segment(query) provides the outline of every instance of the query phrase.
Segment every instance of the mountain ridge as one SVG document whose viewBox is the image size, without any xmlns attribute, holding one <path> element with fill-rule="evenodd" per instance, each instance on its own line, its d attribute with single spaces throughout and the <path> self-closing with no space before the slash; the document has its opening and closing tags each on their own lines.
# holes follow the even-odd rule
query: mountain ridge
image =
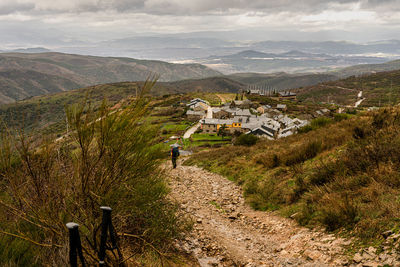
<svg viewBox="0 0 400 267">
<path fill-rule="evenodd" d="M 143 81 L 150 77 L 159 74 L 159 81 L 174 81 L 186 79 L 201 78 L 221 75 L 221 73 L 200 64 L 175 64 L 161 61 L 149 60 L 141 60 L 129 58 L 117 57 L 108 57 L 86 56 L 53 52 L 48 52 L 44 53 L 4 53 L 0 54 L 0 73 L 12 73 L 13 80 L 5 75 L 0 76 L 1 92 L 0 99 L 0 103 L 6 103 L 21 99 L 46 93 L 74 89 L 99 84 L 129 81 Z M 28 85 L 26 91 L 21 83 Z M 39 77 L 41 72 L 43 77 Z"/>
</svg>

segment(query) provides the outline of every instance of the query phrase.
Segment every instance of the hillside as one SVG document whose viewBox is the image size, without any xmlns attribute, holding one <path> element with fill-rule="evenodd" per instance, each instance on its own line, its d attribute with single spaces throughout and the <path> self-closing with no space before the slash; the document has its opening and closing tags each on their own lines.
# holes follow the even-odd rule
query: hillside
<svg viewBox="0 0 400 267">
<path fill-rule="evenodd" d="M 240 73 L 228 75 L 226 77 L 244 84 L 253 85 L 272 88 L 278 90 L 284 90 L 297 88 L 301 87 L 314 85 L 319 83 L 338 79 L 338 77 L 334 75 L 329 73 L 303 74 L 289 74 L 284 72 L 282 73 L 265 74 L 259 73 Z"/>
<path fill-rule="evenodd" d="M 0 103 L 9 103 L 15 100 L 20 100 L 30 96 L 35 96 L 53 92 L 63 91 L 92 85 L 128 81 L 142 81 L 152 74 L 160 74 L 159 81 L 173 81 L 185 79 L 200 78 L 215 76 L 219 75 L 220 73 L 199 64 L 175 64 L 159 61 L 138 60 L 129 58 L 119 58 L 87 56 L 56 53 L 4 53 L 0 55 L 0 74 Z"/>
<path fill-rule="evenodd" d="M 129 96 L 134 96 L 138 85 L 134 83 L 125 82 L 126 83 L 98 85 L 80 89 L 34 97 L 11 104 L 0 105 L 0 118 L 8 127 L 27 130 L 29 132 L 33 130 L 40 131 L 45 128 L 47 132 L 61 132 L 65 131 L 65 107 L 82 102 L 87 95 L 95 106 L 98 106 L 105 97 L 111 104 L 116 103 Z"/>
<path fill-rule="evenodd" d="M 195 154 L 185 164 L 198 166 L 222 175 L 237 183 L 243 187 L 245 199 L 257 210 L 276 210 L 282 215 L 296 219 L 300 224 L 314 227 L 318 225 L 325 227 L 329 231 L 346 232 L 357 237 L 363 242 L 372 242 L 375 246 L 385 242 L 384 231 L 390 230 L 398 234 L 400 204 L 397 200 L 400 191 L 398 162 L 400 150 L 399 144 L 399 109 L 395 108 L 364 114 L 340 121 L 323 118 L 317 119 L 313 124 L 326 125 L 314 130 L 273 141 L 261 139 L 253 146 L 228 146 Z"/>
<path fill-rule="evenodd" d="M 13 102 L 16 100 L 27 98 L 32 96 L 64 91 L 80 87 L 80 84 L 70 79 L 62 77 L 61 75 L 49 74 L 44 73 L 32 70 L 22 70 L 13 69 L 9 70 L 0 71 L 0 103 L 8 103 Z"/>
<path fill-rule="evenodd" d="M 202 92 L 224 92 L 237 93 L 241 89 L 245 88 L 247 86 L 243 83 L 229 78 L 223 77 L 210 77 L 212 78 L 196 79 L 192 79 L 173 82 L 161 82 L 156 84 L 153 91 L 155 94 L 168 93 L 179 93 Z"/>
<path fill-rule="evenodd" d="M 341 80 L 321 83 L 317 85 L 294 90 L 294 91 L 298 93 L 298 99 L 305 101 L 320 102 L 333 102 L 337 104 L 348 105 L 353 105 L 357 100 L 358 93 L 363 90 L 362 97 L 366 99 L 362 102 L 361 106 L 381 106 L 391 104 L 396 104 L 400 102 L 400 70 L 395 71 L 381 72 L 367 75 L 363 75 L 358 77 L 352 76 Z"/>
<path fill-rule="evenodd" d="M 377 64 L 387 62 L 388 58 L 377 57 L 365 55 L 333 55 L 317 53 L 310 53 L 296 50 L 292 50 L 282 53 L 266 53 L 254 50 L 246 50 L 234 54 L 224 55 L 218 55 L 196 59 L 195 62 L 208 66 L 227 74 L 239 72 L 273 73 L 277 72 L 300 73 L 311 73 L 329 71 L 345 67 L 361 64 Z"/>
<path fill-rule="evenodd" d="M 11 104 L 6 104 L 0 105 L 0 118 L 10 127 L 24 128 L 29 131 L 34 129 L 39 130 L 46 128 L 47 132 L 57 133 L 65 130 L 65 125 L 64 121 L 65 117 L 65 106 L 81 102 L 87 94 L 96 106 L 105 98 L 112 104 L 116 103 L 131 96 L 135 96 L 137 89 L 143 85 L 143 82 L 122 82 L 120 83 L 115 83 L 92 86 L 79 89 L 33 97 Z M 167 94 L 180 93 L 211 92 L 236 92 L 243 87 L 243 84 L 221 77 L 216 77 L 207 79 L 191 80 L 186 80 L 175 82 L 157 82 L 151 92 L 154 96 L 159 96 Z"/>
<path fill-rule="evenodd" d="M 390 61 L 385 63 L 379 64 L 362 64 L 349 67 L 334 71 L 331 73 L 341 77 L 346 77 L 354 75 L 369 74 L 379 72 L 389 71 L 396 70 L 400 69 L 400 60 L 393 60 L 395 61 Z"/>
</svg>

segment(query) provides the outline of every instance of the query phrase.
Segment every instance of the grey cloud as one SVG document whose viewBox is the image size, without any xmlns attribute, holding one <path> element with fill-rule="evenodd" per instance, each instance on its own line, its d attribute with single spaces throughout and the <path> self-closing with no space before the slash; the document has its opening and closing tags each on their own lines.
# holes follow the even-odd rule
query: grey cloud
<svg viewBox="0 0 400 267">
<path fill-rule="evenodd" d="M 312 13 L 319 12 L 333 5 L 340 9 L 340 5 L 363 2 L 362 7 L 380 6 L 380 2 L 397 3 L 400 1 L 394 0 L 379 1 L 377 0 L 328 0 L 324 1 L 316 0 L 300 0 L 296 1 L 290 0 L 195 0 L 90 0 L 70 1 L 70 5 L 55 5 L 54 1 L 42 0 L 25 0 L 23 4 L 11 4 L 11 0 L 8 7 L 3 8 L 0 3 L 1 13 L 4 14 L 15 12 L 26 12 L 35 8 L 37 12 L 38 8 L 42 12 L 63 12 L 67 13 L 82 12 L 112 11 L 123 12 L 138 12 L 150 14 L 179 15 L 213 14 L 228 15 L 237 11 L 244 12 L 252 11 L 255 12 L 285 12 L 283 11 Z M 57 0 L 61 3 L 66 0 Z M 65 6 L 64 10 L 61 8 Z"/>
<path fill-rule="evenodd" d="M 40 15 L 44 13 L 74 13 L 107 11 L 121 13 L 139 13 L 161 15 L 173 15 L 177 16 L 210 14 L 211 15 L 233 15 L 246 12 L 255 12 L 271 14 L 282 12 L 286 12 L 306 14 L 311 14 L 320 12 L 329 9 L 343 10 L 348 8 L 348 4 L 355 4 L 359 3 L 362 9 L 371 10 L 376 10 L 379 12 L 387 12 L 396 10 L 400 10 L 400 0 L 327 0 L 323 1 L 319 0 L 299 0 L 295 1 L 291 0 L 70 0 L 63 2 L 67 0 L 32 0 L 6 1 L 6 5 L 0 3 L 0 14 L 8 14 L 18 12 L 25 13 L 29 15 Z"/>
<path fill-rule="evenodd" d="M 179 15 L 210 14 L 219 14 L 228 15 L 232 12 L 239 10 L 242 12 L 252 11 L 257 12 L 282 12 L 287 11 L 294 12 L 319 12 L 333 4 L 340 5 L 352 3 L 358 3 L 358 0 L 327 0 L 329 1 L 311 0 L 296 1 L 290 0 L 255 0 L 251 1 L 241 0 L 184 0 L 180 1 L 176 0 L 147 0 L 143 2 L 143 8 L 141 11 L 147 13 Z M 136 5 L 131 6 L 126 6 L 127 9 L 136 10 Z"/>
<path fill-rule="evenodd" d="M 363 0 L 361 3 L 361 7 L 367 9 L 379 11 L 384 12 L 400 11 L 400 0 Z"/>
<path fill-rule="evenodd" d="M 6 2 L 0 3 L 0 15 L 5 15 L 10 14 L 16 12 L 24 12 L 28 11 L 33 10 L 35 6 L 34 3 L 21 3 L 15 2 L 9 1 L 11 2 Z"/>
</svg>

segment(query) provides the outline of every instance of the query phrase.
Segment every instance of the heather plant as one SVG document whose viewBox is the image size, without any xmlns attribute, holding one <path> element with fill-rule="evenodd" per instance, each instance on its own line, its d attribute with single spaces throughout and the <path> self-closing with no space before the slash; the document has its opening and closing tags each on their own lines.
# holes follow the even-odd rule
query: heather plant
<svg viewBox="0 0 400 267">
<path fill-rule="evenodd" d="M 65 223 L 72 221 L 79 224 L 84 255 L 89 265 L 94 265 L 97 261 L 101 216 L 100 205 L 113 207 L 113 224 L 119 236 L 119 245 L 124 248 L 125 259 L 151 248 L 160 255 L 169 250 L 171 242 L 188 225 L 176 215 L 176 205 L 167 200 L 168 189 L 164 180 L 163 173 L 159 167 L 162 156 L 153 143 L 158 131 L 145 121 L 149 99 L 143 95 L 154 86 L 154 82 L 146 82 L 140 96 L 128 106 L 120 110 L 111 110 L 105 100 L 96 113 L 87 98 L 80 104 L 66 108 L 69 130 L 69 134 L 56 140 L 26 135 L 22 132 L 15 134 L 10 130 L 2 128 L 0 158 L 0 264 L 14 264 L 18 265 L 28 262 L 32 266 L 67 266 L 68 238 Z M 109 265 L 120 264 L 122 259 L 117 255 L 109 253 L 106 260 Z"/>
<path fill-rule="evenodd" d="M 245 152 L 241 146 L 227 147 L 212 151 L 205 151 L 192 156 L 186 164 L 196 164 L 224 175 L 243 184 L 246 200 L 252 207 L 262 210 L 278 210 L 283 214 L 296 219 L 300 224 L 310 226 L 321 225 L 332 231 L 349 231 L 365 241 L 379 242 L 382 238 L 381 233 L 387 230 L 393 230 L 397 232 L 399 228 L 400 206 L 398 198 L 400 194 L 400 108 L 384 109 L 374 112 L 361 113 L 350 118 L 337 121 L 322 119 L 313 124 L 318 128 L 308 132 L 273 141 L 261 140 L 251 147 L 247 147 Z"/>
<path fill-rule="evenodd" d="M 255 136 L 250 134 L 243 134 L 236 138 L 236 139 L 234 143 L 235 145 L 240 146 L 252 146 L 256 144 L 258 140 L 258 137 Z"/>
</svg>

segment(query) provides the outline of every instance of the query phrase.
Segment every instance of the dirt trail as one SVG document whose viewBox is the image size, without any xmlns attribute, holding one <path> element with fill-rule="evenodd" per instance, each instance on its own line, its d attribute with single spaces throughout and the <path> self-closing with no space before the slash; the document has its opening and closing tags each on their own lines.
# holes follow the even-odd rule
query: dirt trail
<svg viewBox="0 0 400 267">
<path fill-rule="evenodd" d="M 220 94 L 216 94 L 217 97 L 219 97 L 222 103 L 223 104 L 227 102 L 226 98 L 222 95 Z"/>
<path fill-rule="evenodd" d="M 195 222 L 194 231 L 183 241 L 177 245 L 182 249 L 193 254 L 198 259 L 200 266 L 341 266 L 349 263 L 349 259 L 345 255 L 344 246 L 350 242 L 322 232 L 313 231 L 299 226 L 292 220 L 286 219 L 269 212 L 254 211 L 244 203 L 241 188 L 222 176 L 211 173 L 196 167 L 179 165 L 177 169 L 168 171 L 172 191 L 171 196 L 179 202 L 182 208 L 192 216 Z"/>
</svg>

